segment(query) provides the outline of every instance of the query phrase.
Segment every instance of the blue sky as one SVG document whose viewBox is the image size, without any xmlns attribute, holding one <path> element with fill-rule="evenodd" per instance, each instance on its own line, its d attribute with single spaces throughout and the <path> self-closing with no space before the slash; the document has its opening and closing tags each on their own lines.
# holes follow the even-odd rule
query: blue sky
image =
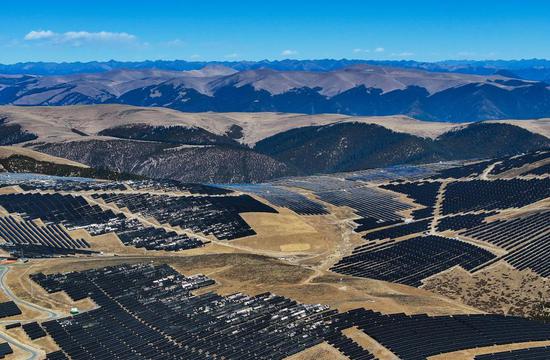
<svg viewBox="0 0 550 360">
<path fill-rule="evenodd" d="M 550 1 L 526 0 L 483 0 L 371 1 L 367 0 L 315 1 L 286 0 L 270 1 L 162 1 L 114 1 L 7 1 L 0 3 L 0 62 L 5 64 L 28 61 L 64 61 L 174 59 L 195 60 L 235 60 L 339 58 L 439 60 L 448 59 L 497 59 L 550 58 Z"/>
</svg>

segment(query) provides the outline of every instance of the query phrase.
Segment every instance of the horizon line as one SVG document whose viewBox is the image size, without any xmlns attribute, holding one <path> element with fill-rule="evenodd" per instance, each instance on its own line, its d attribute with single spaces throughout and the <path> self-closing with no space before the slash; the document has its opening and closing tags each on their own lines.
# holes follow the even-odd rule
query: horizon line
<svg viewBox="0 0 550 360">
<path fill-rule="evenodd" d="M 204 63 L 225 63 L 229 64 L 248 63 L 276 62 L 295 61 L 301 62 L 310 61 L 335 61 L 380 62 L 387 62 L 400 63 L 411 62 L 433 64 L 449 62 L 511 62 L 534 61 L 550 61 L 550 59 L 542 58 L 500 59 L 449 59 L 429 61 L 425 60 L 403 59 L 370 59 L 344 58 L 315 58 L 295 59 L 291 58 L 279 59 L 245 60 L 196 60 L 174 59 L 163 59 L 127 60 L 117 60 L 113 59 L 105 60 L 84 60 L 62 61 L 48 61 L 44 60 L 24 61 L 20 61 L 13 63 L 0 63 L 0 66 L 12 66 L 24 64 L 73 64 L 108 63 L 112 62 L 117 63 L 133 63 L 156 62 L 167 62 Z"/>
</svg>

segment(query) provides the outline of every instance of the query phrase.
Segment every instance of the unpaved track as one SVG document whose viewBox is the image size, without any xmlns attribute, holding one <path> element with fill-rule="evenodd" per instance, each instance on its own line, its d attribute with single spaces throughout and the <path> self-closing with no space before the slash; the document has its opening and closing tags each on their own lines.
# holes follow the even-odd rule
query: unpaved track
<svg viewBox="0 0 550 360">
<path fill-rule="evenodd" d="M 48 321 L 49 320 L 63 316 L 61 314 L 41 306 L 26 301 L 17 297 L 10 289 L 5 282 L 5 277 L 9 271 L 9 268 L 5 266 L 0 266 L 0 288 L 6 295 L 11 300 L 18 304 L 22 304 L 26 306 L 41 312 L 47 313 L 48 317 Z"/>
<path fill-rule="evenodd" d="M 33 309 L 47 314 L 49 320 L 61 317 L 62 315 L 51 310 L 26 301 L 17 297 L 6 284 L 5 278 L 9 271 L 8 266 L 0 266 L 0 288 L 8 298 L 17 304 L 21 304 Z M 30 356 L 26 359 L 40 359 L 43 355 L 43 351 L 38 348 L 33 347 L 23 343 L 4 333 L 5 332 L 0 332 L 0 338 L 6 341 L 11 345 L 20 348 Z"/>
</svg>

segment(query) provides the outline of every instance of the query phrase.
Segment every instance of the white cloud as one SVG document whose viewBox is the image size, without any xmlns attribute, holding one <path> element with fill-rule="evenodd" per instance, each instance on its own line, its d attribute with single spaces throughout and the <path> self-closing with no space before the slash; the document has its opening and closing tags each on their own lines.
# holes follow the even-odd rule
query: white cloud
<svg viewBox="0 0 550 360">
<path fill-rule="evenodd" d="M 166 46 L 171 47 L 181 47 L 186 45 L 186 44 L 183 40 L 179 39 L 175 39 L 168 41 L 164 43 Z"/>
<path fill-rule="evenodd" d="M 355 54 L 362 53 L 369 53 L 370 51 L 369 49 L 355 48 L 354 50 L 353 48 L 353 53 L 357 53 Z"/>
<path fill-rule="evenodd" d="M 201 58 L 201 55 L 197 54 L 193 54 L 189 57 L 192 59 L 197 59 Z"/>
<path fill-rule="evenodd" d="M 136 39 L 134 35 L 123 32 L 108 32 L 104 31 L 98 32 L 76 31 L 64 32 L 66 33 L 61 34 L 61 38 L 64 40 L 69 41 L 77 40 L 76 41 L 82 40 L 91 41 L 132 41 Z"/>
<path fill-rule="evenodd" d="M 224 58 L 230 59 L 234 59 L 240 56 L 238 55 L 240 54 L 235 53 L 232 53 L 224 55 Z"/>
<path fill-rule="evenodd" d="M 475 52 L 469 51 L 461 51 L 456 54 L 459 56 L 472 56 L 476 54 Z"/>
<path fill-rule="evenodd" d="M 50 30 L 34 30 L 32 31 L 31 31 L 25 35 L 24 40 L 37 40 L 50 39 L 58 35 Z"/>
<path fill-rule="evenodd" d="M 386 50 L 382 47 L 378 47 L 374 49 L 374 52 L 380 53 L 385 51 Z"/>
<path fill-rule="evenodd" d="M 282 56 L 289 56 L 298 54 L 298 51 L 289 49 L 285 49 L 287 50 L 283 50 L 281 53 Z"/>
<path fill-rule="evenodd" d="M 102 31 L 98 32 L 78 31 L 70 31 L 62 33 L 57 33 L 50 30 L 33 30 L 25 35 L 24 40 L 31 41 L 51 41 L 57 43 L 69 43 L 75 45 L 79 45 L 85 42 L 131 42 L 137 39 L 137 36 L 124 32 L 112 32 Z"/>
<path fill-rule="evenodd" d="M 414 55 L 414 53 L 413 52 L 403 51 L 405 52 L 396 53 L 392 53 L 391 56 L 396 57 L 409 57 Z"/>
<path fill-rule="evenodd" d="M 9 48 L 24 47 L 28 47 L 28 45 L 24 44 L 22 44 L 19 40 L 15 39 L 12 39 L 6 43 L 4 43 L 3 42 L 2 47 Z"/>
</svg>

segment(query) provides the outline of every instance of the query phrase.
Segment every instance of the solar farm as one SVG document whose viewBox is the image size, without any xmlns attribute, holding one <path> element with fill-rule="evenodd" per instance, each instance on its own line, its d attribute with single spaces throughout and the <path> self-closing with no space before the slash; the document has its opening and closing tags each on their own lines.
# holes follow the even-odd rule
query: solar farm
<svg viewBox="0 0 550 360">
<path fill-rule="evenodd" d="M 339 174 L 283 178 L 268 183 L 248 184 L 191 184 L 160 180 L 111 181 L 0 172 L 0 359 L 346 359 L 550 359 L 550 281 L 550 151 L 539 151 L 522 155 L 470 162 L 398 166 Z M 473 281 L 477 290 L 490 294 L 483 300 L 465 287 Z M 533 296 L 508 296 L 508 290 Z M 503 290 L 501 294 L 489 293 L 492 286 Z"/>
</svg>

